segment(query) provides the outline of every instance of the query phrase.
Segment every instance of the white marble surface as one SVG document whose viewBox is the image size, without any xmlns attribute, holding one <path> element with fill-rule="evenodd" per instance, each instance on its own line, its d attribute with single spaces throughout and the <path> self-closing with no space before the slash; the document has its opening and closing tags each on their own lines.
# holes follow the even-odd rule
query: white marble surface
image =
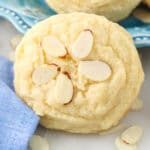
<svg viewBox="0 0 150 150">
<path fill-rule="evenodd" d="M 116 149 L 114 143 L 115 139 L 119 134 L 120 131 L 112 134 L 103 136 L 97 135 L 85 135 L 73 134 L 56 131 L 49 131 L 41 127 L 40 126 L 36 132 L 36 133 L 46 137 L 48 139 L 50 146 L 50 150 L 101 150 L 114 150 Z M 146 48 L 144 49 L 140 49 L 139 51 L 142 55 L 142 61 L 145 72 L 145 82 L 143 86 L 139 97 L 143 100 L 144 104 L 144 107 L 142 111 L 138 112 L 130 112 L 126 118 L 121 121 L 128 125 L 137 124 L 142 126 L 144 130 L 144 135 L 139 145 L 139 149 L 142 150 L 146 150 L 150 149 L 150 97 L 150 48 Z M 11 24 L 4 20 L 0 19 L 0 55 L 7 57 L 9 53 L 12 49 L 10 45 L 10 40 L 18 33 Z"/>
</svg>

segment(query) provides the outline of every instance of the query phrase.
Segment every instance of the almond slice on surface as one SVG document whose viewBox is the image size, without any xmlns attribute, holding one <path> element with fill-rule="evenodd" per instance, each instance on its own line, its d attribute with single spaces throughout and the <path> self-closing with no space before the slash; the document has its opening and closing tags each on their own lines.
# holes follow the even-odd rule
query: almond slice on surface
<svg viewBox="0 0 150 150">
<path fill-rule="evenodd" d="M 55 37 L 53 36 L 46 36 L 42 41 L 42 46 L 46 54 L 54 57 L 64 57 L 67 53 L 65 46 Z"/>
<path fill-rule="evenodd" d="M 122 141 L 120 137 L 117 137 L 116 142 L 115 140 L 115 144 L 117 148 L 117 150 L 137 150 L 137 149 L 136 145 L 131 145 L 126 143 Z"/>
<path fill-rule="evenodd" d="M 137 126 L 132 126 L 130 127 L 124 131 L 121 135 L 121 139 L 127 143 L 133 145 L 131 144 L 136 144 L 140 139 L 143 133 L 143 131 L 141 127 Z"/>
<path fill-rule="evenodd" d="M 56 82 L 55 88 L 54 90 L 55 98 L 56 102 L 61 104 L 65 104 L 71 101 L 73 94 L 73 86 L 71 80 L 64 74 L 60 74 L 57 79 Z"/>
<path fill-rule="evenodd" d="M 79 72 L 89 79 L 95 81 L 103 81 L 109 78 L 111 74 L 111 70 L 109 66 L 109 65 L 104 62 L 100 61 L 80 61 L 79 63 L 78 70 Z"/>
<path fill-rule="evenodd" d="M 36 70 L 33 71 L 32 78 L 33 82 L 36 84 L 40 85 L 45 84 L 55 77 L 57 74 L 57 66 L 53 65 L 49 65 L 43 64 L 45 65 L 42 65 L 34 69 Z"/>
<path fill-rule="evenodd" d="M 92 49 L 93 43 L 93 35 L 91 31 L 87 29 L 87 30 L 82 31 L 77 39 L 73 45 L 71 50 L 72 54 L 75 58 L 80 58 L 78 59 L 85 58 L 87 56 L 88 56 Z"/>
<path fill-rule="evenodd" d="M 49 150 L 49 146 L 48 141 L 44 138 L 38 135 L 33 135 L 29 143 L 29 146 L 30 150 Z"/>
</svg>

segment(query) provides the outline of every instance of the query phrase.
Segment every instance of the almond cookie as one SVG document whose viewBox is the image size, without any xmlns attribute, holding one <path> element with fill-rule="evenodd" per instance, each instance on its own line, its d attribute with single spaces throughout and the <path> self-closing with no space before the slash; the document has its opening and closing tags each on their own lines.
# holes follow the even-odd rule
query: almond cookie
<svg viewBox="0 0 150 150">
<path fill-rule="evenodd" d="M 123 19 L 127 17 L 132 11 L 141 1 L 142 0 L 46 0 L 49 6 L 55 10 L 60 13 L 77 12 L 82 12 L 93 13 L 104 16 L 113 21 L 118 21 Z"/>
<path fill-rule="evenodd" d="M 62 14 L 51 17 L 35 25 L 25 36 L 17 48 L 16 53 L 16 59 L 14 68 L 15 74 L 15 79 L 14 81 L 16 92 L 27 104 L 30 107 L 41 117 L 40 124 L 47 128 L 79 133 L 97 133 L 103 130 L 109 129 L 113 126 L 117 125 L 120 120 L 130 109 L 139 92 L 144 76 L 143 70 L 141 64 L 138 54 L 131 37 L 123 28 L 118 25 L 107 20 L 106 18 L 92 14 L 80 13 L 72 13 L 68 14 Z"/>
</svg>

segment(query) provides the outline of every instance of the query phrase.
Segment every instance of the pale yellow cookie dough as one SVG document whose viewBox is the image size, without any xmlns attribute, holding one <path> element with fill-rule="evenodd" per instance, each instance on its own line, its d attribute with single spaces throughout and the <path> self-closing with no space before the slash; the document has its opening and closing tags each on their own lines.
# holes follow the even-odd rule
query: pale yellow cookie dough
<svg viewBox="0 0 150 150">
<path fill-rule="evenodd" d="M 121 118 L 123 118 L 130 109 L 139 92 L 142 83 L 144 78 L 144 74 L 138 54 L 131 37 L 123 28 L 116 24 L 109 21 L 103 17 L 92 14 L 80 13 L 71 13 L 53 16 L 35 25 L 25 36 L 17 48 L 16 53 L 16 59 L 14 67 L 15 77 L 14 81 L 16 93 L 26 102 L 28 106 L 32 108 L 41 117 L 40 124 L 47 128 L 79 133 L 96 133 L 110 128 L 118 124 Z"/>
<path fill-rule="evenodd" d="M 82 12 L 93 13 L 104 16 L 113 21 L 118 21 L 123 19 L 127 17 L 132 11 L 141 1 L 142 0 L 46 0 L 49 6 L 55 10 L 60 13 L 77 12 Z"/>
</svg>

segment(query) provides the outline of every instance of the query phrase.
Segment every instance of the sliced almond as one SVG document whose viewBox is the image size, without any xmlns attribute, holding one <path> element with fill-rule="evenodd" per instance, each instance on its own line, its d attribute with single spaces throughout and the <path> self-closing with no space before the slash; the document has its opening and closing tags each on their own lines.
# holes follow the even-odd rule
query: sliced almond
<svg viewBox="0 0 150 150">
<path fill-rule="evenodd" d="M 103 81 L 109 78 L 111 74 L 111 70 L 108 64 L 105 63 L 101 61 L 80 61 L 79 63 L 78 70 L 79 72 L 89 79 L 95 81 Z"/>
<path fill-rule="evenodd" d="M 115 142 L 115 144 L 118 150 L 137 150 L 137 149 L 136 145 L 131 145 L 126 143 L 122 141 L 120 137 L 118 137 Z"/>
<path fill-rule="evenodd" d="M 54 89 L 55 94 L 55 98 L 56 102 L 61 104 L 65 104 L 71 101 L 73 94 L 73 86 L 71 80 L 64 74 L 60 74 L 57 79 L 56 81 L 55 90 Z"/>
<path fill-rule="evenodd" d="M 43 64 L 45 65 L 42 65 L 38 67 L 34 70 L 32 75 L 32 79 L 34 83 L 39 85 L 44 84 L 45 84 L 55 77 L 57 74 L 57 66 L 53 65 L 49 65 Z"/>
<path fill-rule="evenodd" d="M 143 133 L 143 131 L 141 127 L 137 126 L 133 126 L 124 131 L 121 135 L 121 139 L 127 143 L 130 144 L 136 144 L 140 139 Z"/>
<path fill-rule="evenodd" d="M 49 146 L 48 141 L 44 138 L 40 136 L 36 135 L 33 135 L 29 143 L 29 148 L 32 150 L 49 150 Z"/>
<path fill-rule="evenodd" d="M 53 36 L 46 36 L 43 40 L 42 42 L 42 46 L 46 54 L 54 57 L 64 57 L 67 53 L 65 46 L 55 37 Z"/>
<path fill-rule="evenodd" d="M 87 56 L 88 56 L 92 49 L 93 43 L 93 35 L 91 31 L 89 30 L 85 30 L 81 32 L 79 36 L 75 42 L 72 47 L 72 51 L 71 49 L 72 55 L 76 58 L 80 58 L 78 59 L 85 58 Z"/>
</svg>

